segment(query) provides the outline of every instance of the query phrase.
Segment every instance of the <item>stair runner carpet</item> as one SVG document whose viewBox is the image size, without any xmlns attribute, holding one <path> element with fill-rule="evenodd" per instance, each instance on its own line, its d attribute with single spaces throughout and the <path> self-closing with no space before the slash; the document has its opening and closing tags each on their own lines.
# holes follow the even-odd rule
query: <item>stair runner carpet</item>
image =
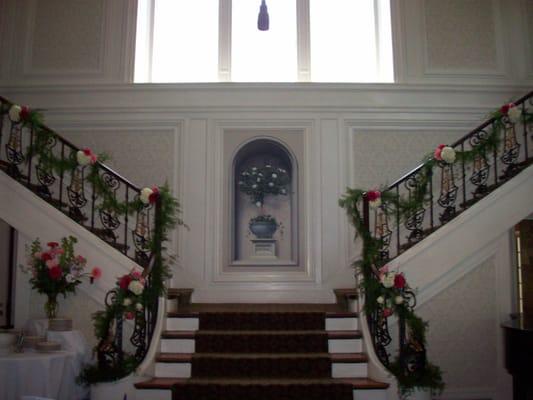
<svg viewBox="0 0 533 400">
<path fill-rule="evenodd" d="M 353 400 L 353 386 L 345 382 L 334 381 L 331 377 L 331 359 L 328 353 L 328 338 L 325 328 L 325 313 L 321 312 L 199 312 L 199 331 L 195 334 L 196 351 L 191 360 L 191 378 L 172 386 L 173 400 L 238 400 L 242 399 L 259 400 Z M 161 358 L 167 356 L 171 359 L 172 354 L 162 354 Z"/>
</svg>

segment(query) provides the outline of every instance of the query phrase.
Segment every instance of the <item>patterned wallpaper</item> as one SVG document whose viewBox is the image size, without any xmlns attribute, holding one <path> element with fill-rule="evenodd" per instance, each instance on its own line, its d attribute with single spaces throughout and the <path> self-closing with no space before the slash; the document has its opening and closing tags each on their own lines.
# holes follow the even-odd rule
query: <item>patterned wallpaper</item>
<svg viewBox="0 0 533 400">
<path fill-rule="evenodd" d="M 439 143 L 450 143 L 461 136 L 460 132 L 438 131 L 408 131 L 392 130 L 384 131 L 356 129 L 353 134 L 353 146 L 354 168 L 352 183 L 360 187 L 376 187 L 387 183 L 391 183 L 416 166 L 421 160 L 424 154 L 431 152 Z"/>
<path fill-rule="evenodd" d="M 498 327 L 495 293 L 496 282 L 495 271 L 495 263 L 494 259 L 489 259 L 467 275 L 420 307 L 418 311 L 420 316 L 429 322 L 430 326 L 428 337 L 428 357 L 443 369 L 447 390 L 479 388 L 490 390 L 496 383 L 498 361 L 496 351 L 498 347 L 497 331 Z"/>
<path fill-rule="evenodd" d="M 492 0 L 425 0 L 425 16 L 427 47 L 426 45 L 428 67 L 438 69 L 497 69 L 496 38 L 493 4 Z"/>
<path fill-rule="evenodd" d="M 102 152 L 107 153 L 111 159 L 106 163 L 120 174 L 141 187 L 146 186 L 160 185 L 167 181 L 172 188 L 174 181 L 174 172 L 178 170 L 175 158 L 176 140 L 173 130 L 150 131 L 146 130 L 106 130 L 84 131 L 62 131 L 64 136 L 80 147 L 88 147 L 97 153 Z"/>
<path fill-rule="evenodd" d="M 31 68 L 38 70 L 57 70 L 61 71 L 70 70 L 78 71 L 89 70 L 97 70 L 101 61 L 101 51 L 103 38 L 102 25 L 104 13 L 104 0 L 49 0 L 36 2 L 35 21 L 61 21 L 61 23 L 36 23 L 33 38 Z"/>
</svg>

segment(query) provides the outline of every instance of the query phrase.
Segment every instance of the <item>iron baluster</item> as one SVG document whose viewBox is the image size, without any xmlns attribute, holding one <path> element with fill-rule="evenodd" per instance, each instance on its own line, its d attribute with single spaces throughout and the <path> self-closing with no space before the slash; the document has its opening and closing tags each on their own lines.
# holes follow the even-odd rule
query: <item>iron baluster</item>
<svg viewBox="0 0 533 400">
<path fill-rule="evenodd" d="M 496 188 L 498 184 L 498 172 L 497 159 L 497 155 L 498 149 L 495 147 L 493 151 L 494 170 L 494 184 Z M 496 123 L 492 122 L 492 126 L 493 132 L 495 129 L 495 124 Z"/>
<path fill-rule="evenodd" d="M 95 227 L 95 212 L 96 192 L 96 188 L 94 180 L 92 183 L 91 206 L 91 231 L 95 232 L 94 231 Z M 95 173 L 98 174 L 98 172 Z"/>
<path fill-rule="evenodd" d="M 455 204 L 457 196 L 458 188 L 455 184 L 453 165 L 445 163 L 440 163 L 441 173 L 441 188 L 438 203 L 444 210 L 439 217 L 441 223 L 444 224 L 449 221 L 455 216 L 456 212 Z"/>
<path fill-rule="evenodd" d="M 63 189 L 64 175 L 64 171 L 65 170 L 61 169 L 60 174 L 60 178 L 59 197 L 59 209 L 63 208 Z M 61 160 L 63 161 L 65 158 L 65 143 L 61 141 Z"/>
<path fill-rule="evenodd" d="M 123 253 L 127 255 L 128 251 L 128 223 L 129 209 L 128 209 L 124 216 L 125 220 L 124 231 L 124 246 Z M 126 184 L 125 191 L 125 199 L 127 205 L 129 202 L 129 185 Z"/>
<path fill-rule="evenodd" d="M 527 109 L 526 108 L 526 104 L 527 103 L 523 102 L 521 108 L 522 106 L 522 120 L 523 130 L 524 146 L 525 160 L 528 160 L 528 141 L 527 132 L 526 113 Z"/>
<path fill-rule="evenodd" d="M 37 194 L 42 197 L 46 199 L 51 200 L 52 194 L 49 187 L 53 185 L 56 180 L 51 169 L 52 168 L 44 163 L 40 158 L 35 168 L 36 172 L 37 179 L 40 184 L 37 189 Z M 57 139 L 54 135 L 49 135 L 43 145 L 47 154 L 52 154 L 53 148 L 57 144 Z M 62 180 L 60 183 L 60 192 L 62 185 Z M 61 196 L 59 205 L 61 205 Z"/>
<path fill-rule="evenodd" d="M 516 174 L 517 170 L 516 160 L 518 159 L 520 150 L 520 145 L 517 140 L 516 133 L 515 124 L 508 122 L 504 122 L 503 154 L 500 158 L 503 164 L 508 165 L 504 172 L 502 179 L 508 179 Z"/>
<path fill-rule="evenodd" d="M 399 255 L 401 251 L 400 238 L 400 212 L 398 207 L 396 207 L 396 226 L 397 254 L 395 255 Z M 398 200 L 400 199 L 399 186 L 400 185 L 396 185 L 396 199 Z"/>
<path fill-rule="evenodd" d="M 8 141 L 5 146 L 6 156 L 7 160 L 9 163 L 8 169 L 8 173 L 15 179 L 20 180 L 22 175 L 18 167 L 24 160 L 24 156 L 22 152 L 22 123 L 15 123 L 11 121 L 11 127 Z"/>
<path fill-rule="evenodd" d="M 434 206 L 433 202 L 434 198 L 433 191 L 433 171 L 429 170 L 428 174 L 429 186 L 429 192 L 430 200 L 429 198 L 430 210 L 430 226 L 432 232 L 434 228 Z"/>
<path fill-rule="evenodd" d="M 484 196 L 488 192 L 487 183 L 490 173 L 490 167 L 485 154 L 481 155 L 477 154 L 474 158 L 472 175 L 469 179 L 470 181 L 476 188 L 474 192 L 472 192 L 474 199 L 478 199 Z M 472 148 L 473 148 L 485 142 L 488 136 L 488 132 L 485 130 L 480 130 L 474 134 L 469 138 L 469 142 Z"/>
<path fill-rule="evenodd" d="M 135 252 L 135 259 L 141 266 L 146 267 L 149 259 L 149 254 L 151 237 L 150 218 L 149 210 L 153 207 L 150 205 L 143 205 L 138 209 L 136 217 L 135 228 L 132 232 L 133 242 L 136 249 Z"/>
<path fill-rule="evenodd" d="M 87 200 L 85 196 L 85 181 L 84 176 L 85 166 L 76 166 L 71 173 L 71 183 L 67 188 L 68 198 L 70 203 L 69 212 L 69 216 L 77 222 L 81 224 L 88 219 L 81 210 L 87 203 Z"/>
<path fill-rule="evenodd" d="M 31 187 L 32 163 L 32 158 L 34 158 L 30 155 L 28 158 L 27 162 L 28 166 L 27 179 L 27 183 L 28 187 Z M 33 126 L 30 130 L 30 149 L 33 147 L 34 137 L 35 132 Z"/>
<path fill-rule="evenodd" d="M 463 158 L 461 161 L 462 186 L 463 188 L 462 192 L 463 194 L 463 199 L 462 208 L 465 209 L 466 207 L 466 189 L 467 191 L 466 184 L 466 176 L 465 161 Z M 465 153 L 464 152 L 465 147 L 463 141 L 461 144 L 461 152 Z"/>
<path fill-rule="evenodd" d="M 411 231 L 411 232 L 407 238 L 409 245 L 413 245 L 423 239 L 424 235 L 422 228 L 423 223 L 426 209 L 422 206 L 415 210 L 406 217 L 405 225 L 407 229 Z M 419 169 L 417 172 L 408 177 L 404 184 L 409 193 L 409 201 L 413 198 L 414 194 L 419 188 L 419 186 L 423 178 L 422 173 Z"/>
<path fill-rule="evenodd" d="M 99 210 L 99 214 L 100 220 L 104 228 L 100 235 L 102 239 L 111 244 L 116 245 L 117 235 L 113 232 L 120 227 L 120 221 L 116 212 L 104 203 Z M 105 184 L 113 192 L 113 200 L 116 200 L 116 193 L 120 185 L 120 181 L 113 175 L 105 171 L 101 176 Z"/>
</svg>

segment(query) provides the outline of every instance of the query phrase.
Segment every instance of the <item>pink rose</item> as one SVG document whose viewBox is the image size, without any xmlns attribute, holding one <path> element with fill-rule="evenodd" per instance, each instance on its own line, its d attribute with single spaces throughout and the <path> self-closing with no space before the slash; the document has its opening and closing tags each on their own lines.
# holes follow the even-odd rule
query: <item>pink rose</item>
<svg viewBox="0 0 533 400">
<path fill-rule="evenodd" d="M 125 314 L 125 318 L 129 320 L 130 320 L 134 319 L 135 315 L 134 313 L 130 311 L 131 312 L 126 312 Z"/>
<path fill-rule="evenodd" d="M 59 243 L 57 242 L 49 242 L 48 241 L 47 246 L 53 249 L 59 246 Z"/>
<path fill-rule="evenodd" d="M 443 148 L 447 146 L 444 144 L 440 144 L 435 150 L 434 154 L 434 158 L 439 161 L 442 161 L 442 158 L 441 153 Z"/>
<path fill-rule="evenodd" d="M 142 273 L 138 271 L 134 270 L 133 270 L 130 274 L 132 278 L 137 279 L 135 280 L 140 280 L 142 277 Z"/>
<path fill-rule="evenodd" d="M 45 262 L 52 259 L 52 257 L 50 253 L 46 252 L 41 254 L 41 260 Z"/>
</svg>

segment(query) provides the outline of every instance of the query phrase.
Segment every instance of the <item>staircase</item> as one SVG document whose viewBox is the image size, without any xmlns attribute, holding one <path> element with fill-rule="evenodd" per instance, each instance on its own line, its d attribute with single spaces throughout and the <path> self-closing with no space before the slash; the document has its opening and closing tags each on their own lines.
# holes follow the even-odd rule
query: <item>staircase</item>
<svg viewBox="0 0 533 400">
<path fill-rule="evenodd" d="M 368 359 L 364 351 L 362 334 L 358 329 L 358 314 L 347 310 L 336 304 L 189 304 L 180 306 L 178 312 L 168 312 L 165 329 L 161 336 L 160 350 L 155 359 L 155 377 L 136 384 L 136 398 L 187 400 L 206 399 L 228 400 L 242 398 L 253 398 L 257 400 L 280 399 L 332 399 L 385 400 L 388 384 L 369 379 L 367 368 Z"/>
<path fill-rule="evenodd" d="M 190 302 L 192 290 L 171 288 L 168 292 L 168 311 L 160 306 L 145 312 L 149 328 L 145 334 L 143 375 L 128 394 L 129 399 L 168 399 L 178 400 L 250 398 L 256 400 L 280 398 L 293 399 L 330 399 L 385 400 L 395 397 L 394 381 L 383 367 L 387 357 L 378 360 L 374 349 L 386 346 L 376 341 L 382 327 L 372 326 L 369 332 L 367 320 L 347 308 L 346 297 L 353 296 L 353 289 L 341 293 L 339 304 L 195 304 Z M 109 253 L 110 267 L 118 268 L 111 280 L 128 270 L 133 262 L 146 267 L 151 256 L 147 243 L 151 231 L 145 227 L 154 228 L 155 209 L 146 208 L 132 214 L 118 215 L 107 209 L 81 169 L 58 174 L 41 166 L 39 159 L 24 160 L 26 147 L 35 141 L 34 130 L 9 121 L 7 112 L 10 102 L 0 97 L 0 186 L 9 190 L 0 200 L 0 216 L 17 228 L 34 235 L 42 233 L 49 217 L 61 221 L 62 229 L 84 237 L 85 253 L 99 257 Z M 464 164 L 451 168 L 443 166 L 440 176 L 432 176 L 431 202 L 426 210 L 417 210 L 411 221 L 403 221 L 379 210 L 369 211 L 367 202 L 363 212 L 370 235 L 381 240 L 380 256 L 384 263 L 394 259 L 407 259 L 413 254 L 423 253 L 433 238 L 442 242 L 458 235 L 448 235 L 449 227 L 466 221 L 474 215 L 479 201 L 496 203 L 513 181 L 524 190 L 515 192 L 525 198 L 531 191 L 531 157 L 528 152 L 532 150 L 531 121 L 519 126 L 505 122 L 504 153 L 487 154 L 469 172 Z M 141 189 L 99 162 L 98 170 L 115 199 L 129 201 L 139 196 Z M 484 141 L 495 121 L 491 119 L 451 146 L 470 150 Z M 421 171 L 419 167 L 387 188 L 390 193 L 411 193 Z M 66 159 L 78 148 L 54 133 L 54 139 L 45 145 L 49 151 Z M 438 272 L 424 259 L 412 285 L 421 287 L 438 280 Z M 533 92 L 519 101 L 523 110 L 532 105 Z M 528 214 L 525 208 L 513 214 L 511 224 Z M 90 292 L 102 302 L 106 292 L 100 288 Z M 451 254 L 448 262 L 458 264 Z M 115 284 L 108 281 L 105 291 Z"/>
</svg>

